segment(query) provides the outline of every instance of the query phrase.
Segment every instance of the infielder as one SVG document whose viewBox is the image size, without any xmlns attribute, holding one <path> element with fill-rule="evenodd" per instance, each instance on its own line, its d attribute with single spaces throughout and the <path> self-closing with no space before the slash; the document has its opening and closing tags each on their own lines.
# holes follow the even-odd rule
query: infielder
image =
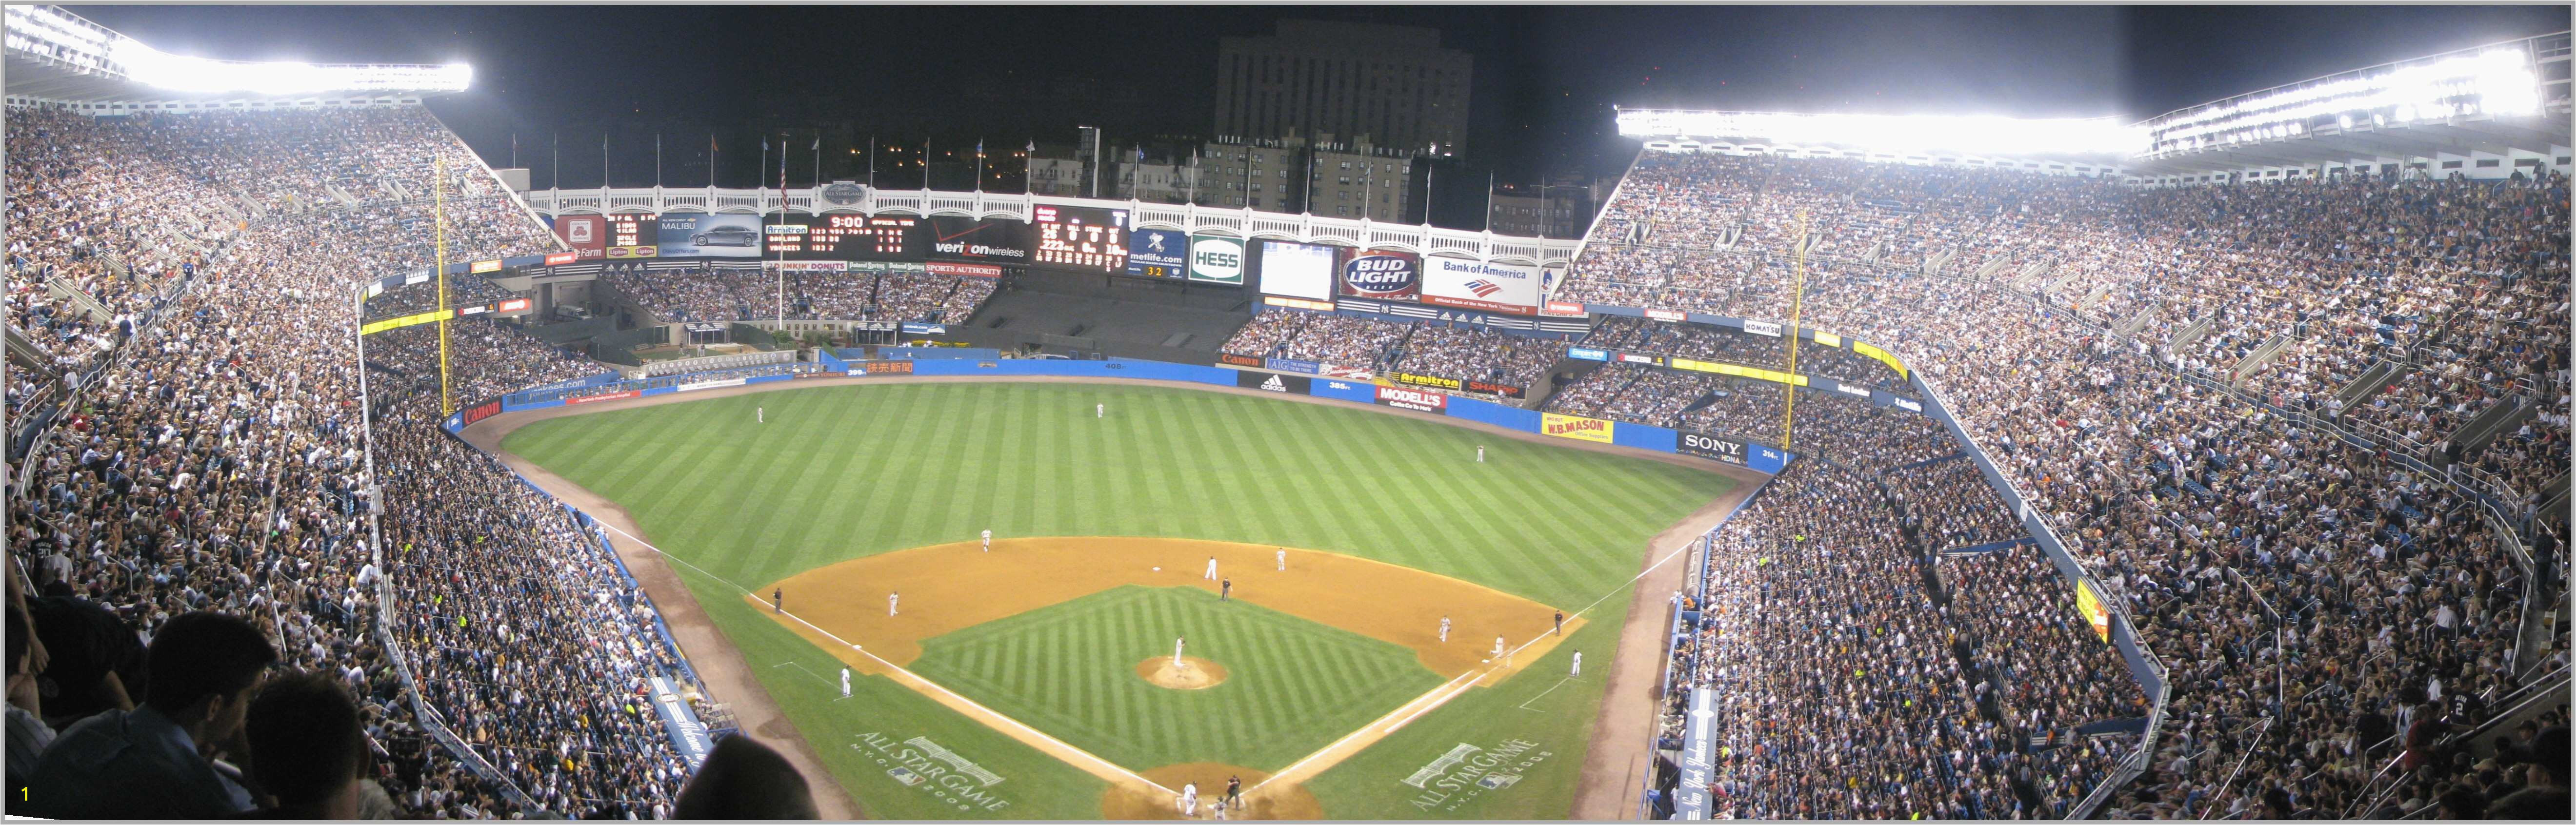
<svg viewBox="0 0 2576 825">
<path fill-rule="evenodd" d="M 1185 636 L 1176 638 L 1175 653 L 1173 659 L 1173 664 L 1176 669 L 1184 666 L 1182 660 L 1185 647 Z"/>
<path fill-rule="evenodd" d="M 1203 578 L 1210 580 L 1215 580 L 1219 578 L 1218 573 L 1218 564 L 1215 557 L 1209 557 Z"/>
<path fill-rule="evenodd" d="M 1555 634 L 1562 637 L 1564 615 L 1561 610 L 1554 611 L 1554 618 Z"/>
<path fill-rule="evenodd" d="M 891 617 L 898 614 L 899 592 L 890 592 L 888 596 L 888 615 Z"/>
<path fill-rule="evenodd" d="M 1491 656 L 1494 658 L 1499 658 L 1503 656 L 1505 645 L 1505 639 L 1501 636 L 1497 636 L 1494 642 L 1494 647 Z"/>
<path fill-rule="evenodd" d="M 1445 644 L 1451 628 L 1451 619 L 1445 615 L 1440 619 L 1439 630 L 1439 641 Z"/>
<path fill-rule="evenodd" d="M 842 699 L 851 697 L 851 673 L 849 669 L 845 667 L 840 670 L 840 686 Z"/>
<path fill-rule="evenodd" d="M 1579 677 L 1581 672 L 1582 656 L 1581 652 L 1578 650 L 1573 652 L 1572 661 L 1572 669 L 1569 677 Z"/>
<path fill-rule="evenodd" d="M 783 588 L 773 589 L 773 613 L 783 613 Z"/>
<path fill-rule="evenodd" d="M 1193 817 L 1197 806 L 1198 794 L 1194 783 L 1189 783 L 1184 785 L 1178 804 L 1183 817 Z"/>
<path fill-rule="evenodd" d="M 981 534 L 982 542 L 982 548 L 984 552 L 989 552 L 992 533 L 991 529 L 984 529 Z"/>
<path fill-rule="evenodd" d="M 1285 549 L 1283 547 L 1275 552 L 1277 568 L 1280 572 L 1285 570 Z"/>
</svg>

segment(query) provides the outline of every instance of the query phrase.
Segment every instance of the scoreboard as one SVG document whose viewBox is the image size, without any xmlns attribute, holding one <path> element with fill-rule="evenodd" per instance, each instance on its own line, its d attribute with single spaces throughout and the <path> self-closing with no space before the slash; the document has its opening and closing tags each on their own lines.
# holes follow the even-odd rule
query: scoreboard
<svg viewBox="0 0 2576 825">
<path fill-rule="evenodd" d="M 657 216 L 650 214 L 605 214 L 608 236 L 606 246 L 617 247 L 649 246 L 657 244 L 658 226 Z"/>
<path fill-rule="evenodd" d="M 1037 235 L 1034 262 L 1108 273 L 1125 274 L 1128 249 L 1127 210 L 1041 205 L 1034 206 L 1032 225 Z"/>
<path fill-rule="evenodd" d="M 917 237 L 921 220 L 914 216 L 892 215 L 827 214 L 818 216 L 806 215 L 771 216 L 767 223 L 801 227 L 802 233 L 767 235 L 764 251 L 792 260 L 873 260 L 910 261 L 923 259 Z"/>
</svg>

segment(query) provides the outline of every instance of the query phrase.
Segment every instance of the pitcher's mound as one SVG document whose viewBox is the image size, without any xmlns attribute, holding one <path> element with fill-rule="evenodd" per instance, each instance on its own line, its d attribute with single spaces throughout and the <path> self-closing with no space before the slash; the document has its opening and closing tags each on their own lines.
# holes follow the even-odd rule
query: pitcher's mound
<svg viewBox="0 0 2576 825">
<path fill-rule="evenodd" d="M 1246 791 L 1242 799 L 1243 810 L 1229 812 L 1229 820 L 1257 819 L 1276 820 L 1323 818 L 1319 800 L 1301 785 L 1276 784 L 1254 788 L 1271 773 L 1217 763 L 1188 763 L 1145 770 L 1141 775 L 1175 792 L 1186 784 L 1196 784 L 1200 799 L 1194 815 L 1184 817 L 1173 794 L 1130 781 L 1117 783 L 1105 793 L 1102 802 L 1103 818 L 1115 820 L 1213 819 L 1213 803 L 1223 799 L 1227 778 L 1240 778 Z"/>
<path fill-rule="evenodd" d="M 1168 689 L 1189 690 L 1209 688 L 1223 682 L 1227 677 L 1227 671 L 1222 665 L 1194 656 L 1181 656 L 1182 666 L 1176 668 L 1171 657 L 1159 656 L 1139 663 L 1135 669 L 1136 673 L 1151 684 Z"/>
</svg>

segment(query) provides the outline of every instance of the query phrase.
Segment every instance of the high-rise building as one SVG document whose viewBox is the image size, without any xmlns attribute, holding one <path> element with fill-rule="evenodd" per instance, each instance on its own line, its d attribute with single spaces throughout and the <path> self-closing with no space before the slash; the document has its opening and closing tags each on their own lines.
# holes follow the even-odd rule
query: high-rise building
<svg viewBox="0 0 2576 825">
<path fill-rule="evenodd" d="M 1472 59 L 1467 52 L 1441 48 L 1437 30 L 1411 27 L 1291 20 L 1280 22 L 1276 34 L 1263 37 L 1228 37 L 1220 39 L 1215 132 L 1224 137 L 1255 139 L 1301 134 L 1369 135 L 1380 145 L 1416 153 L 1453 154 L 1466 136 Z"/>
<path fill-rule="evenodd" d="M 1489 228 L 1495 234 L 1557 238 L 1580 238 L 1588 230 L 1596 202 L 1593 187 L 1577 180 L 1564 180 L 1560 183 L 1529 185 L 1504 183 L 1497 186 L 1489 194 L 1491 206 Z"/>
</svg>

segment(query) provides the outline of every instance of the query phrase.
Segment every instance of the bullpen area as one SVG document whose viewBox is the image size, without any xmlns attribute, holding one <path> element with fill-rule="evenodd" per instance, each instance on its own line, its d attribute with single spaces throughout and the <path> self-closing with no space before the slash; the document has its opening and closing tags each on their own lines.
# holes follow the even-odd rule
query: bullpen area
<svg viewBox="0 0 2576 825">
<path fill-rule="evenodd" d="M 1558 818 L 1568 815 L 1648 540 L 1735 488 L 1734 479 L 1688 466 L 1543 443 L 1362 409 L 1219 392 L 1111 383 L 834 383 L 536 420 L 508 435 L 502 447 L 616 504 L 643 535 L 611 539 L 657 547 L 812 751 L 871 817 L 917 818 L 1210 818 L 1230 779 L 1244 787 L 1234 818 Z M 1198 790 L 1195 809 L 1176 801 L 1187 784 Z"/>
</svg>

